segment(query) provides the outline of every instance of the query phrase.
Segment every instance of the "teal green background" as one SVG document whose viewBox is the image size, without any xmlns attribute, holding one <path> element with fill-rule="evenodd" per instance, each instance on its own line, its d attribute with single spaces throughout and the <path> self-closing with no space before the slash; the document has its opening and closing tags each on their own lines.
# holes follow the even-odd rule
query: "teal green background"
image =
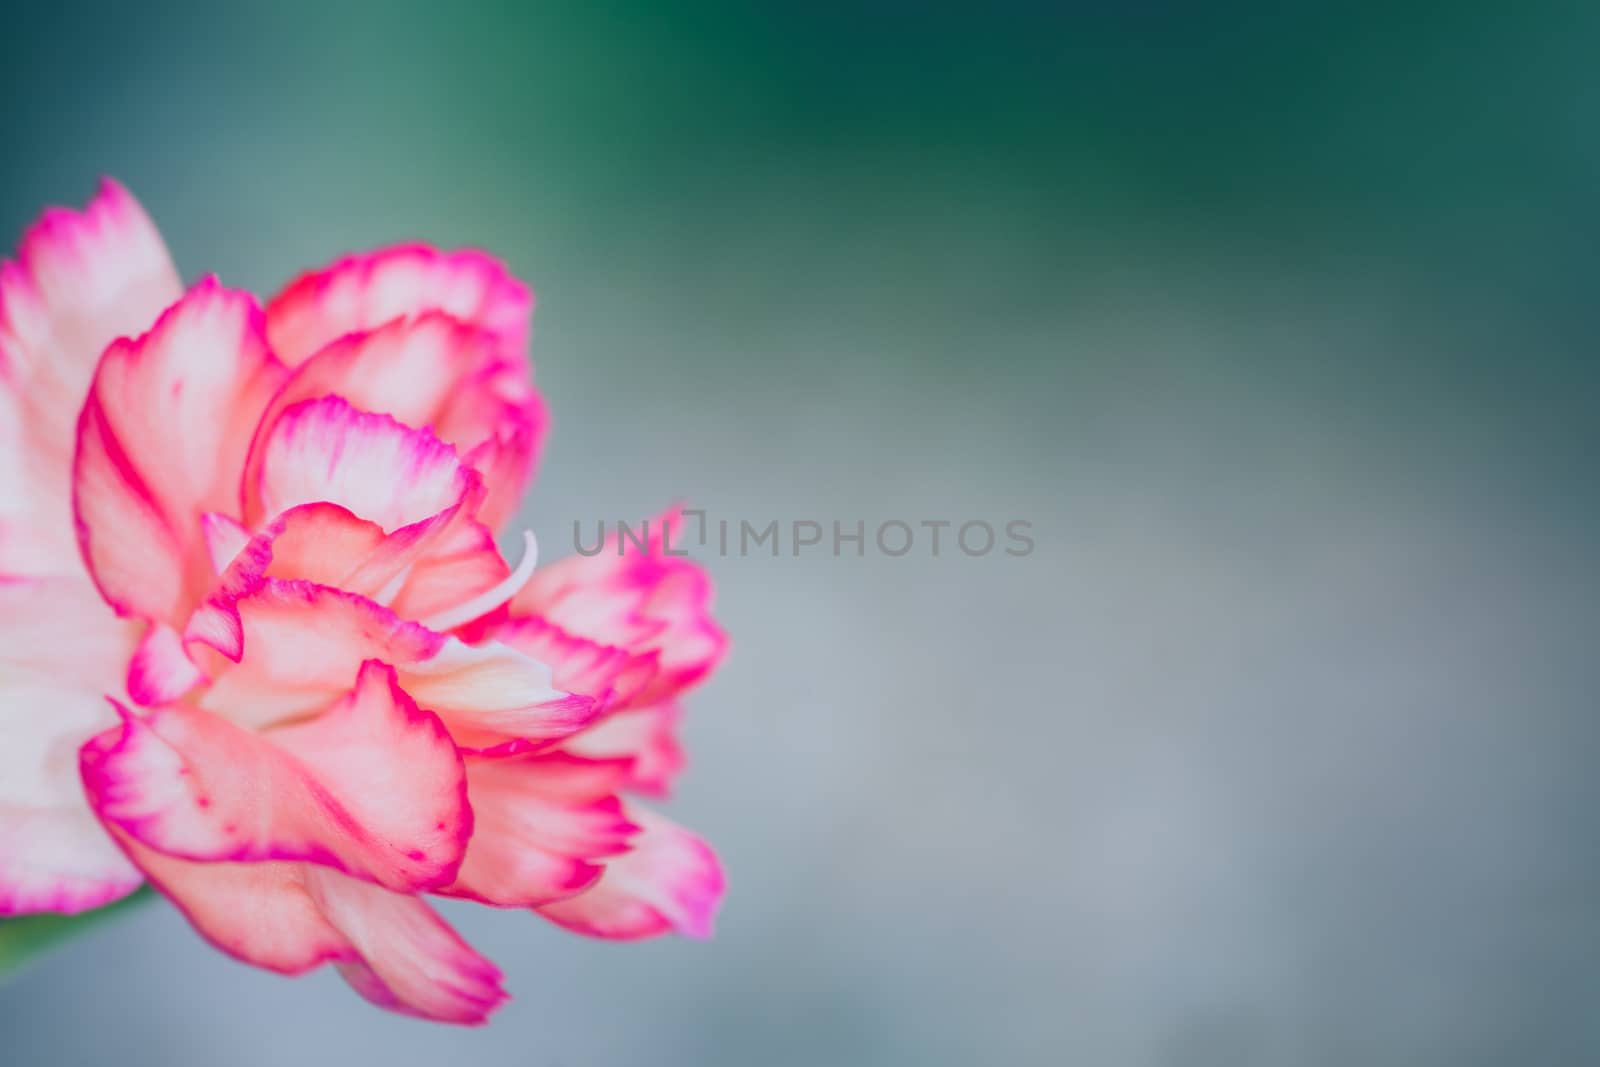
<svg viewBox="0 0 1600 1067">
<path fill-rule="evenodd" d="M 449 908 L 466 935 L 505 967 L 515 1000 L 485 1032 L 430 1028 L 370 1011 L 328 974 L 290 983 L 225 961 L 161 905 L 89 935 L 0 991 L 1 1059 L 30 1064 L 763 1064 L 1443 1065 L 1586 1062 L 1600 1057 L 1600 859 L 1595 850 L 1597 344 L 1600 334 L 1600 7 L 1578 4 L 1003 4 L 369 5 L 18 6 L 0 31 L 0 229 L 15 234 L 47 203 L 83 201 L 101 172 L 124 180 L 160 224 L 187 278 L 210 272 L 263 293 L 340 253 L 409 238 L 492 249 L 538 290 L 534 360 L 557 425 L 524 517 L 552 557 L 570 550 L 572 522 L 639 518 L 678 498 L 734 520 L 1030 520 L 1038 547 L 1030 557 L 708 557 L 735 652 L 690 708 L 691 770 L 670 810 L 719 844 L 732 885 L 716 941 L 614 946 L 569 937 L 530 916 Z"/>
</svg>

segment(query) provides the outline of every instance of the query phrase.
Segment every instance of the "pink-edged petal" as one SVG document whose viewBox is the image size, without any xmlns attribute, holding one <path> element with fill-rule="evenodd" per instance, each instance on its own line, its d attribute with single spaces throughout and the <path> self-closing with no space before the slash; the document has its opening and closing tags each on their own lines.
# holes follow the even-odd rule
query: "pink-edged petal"
<svg viewBox="0 0 1600 1067">
<path fill-rule="evenodd" d="M 241 568 L 260 565 L 260 576 L 311 581 L 371 597 L 404 566 L 403 560 L 374 572 L 370 566 L 389 538 L 380 524 L 361 518 L 338 504 L 318 502 L 296 506 L 285 511 L 256 538 L 249 551 L 237 558 Z"/>
<path fill-rule="evenodd" d="M 71 805 L 64 804 L 43 808 L 15 807 L 0 801 L 0 917 L 44 912 L 73 914 L 103 906 L 130 894 L 143 883 L 143 875 L 121 853 L 81 800 Z"/>
<path fill-rule="evenodd" d="M 377 524 L 358 518 L 337 505 L 322 503 L 298 506 L 283 514 L 260 535 L 258 544 L 267 550 L 265 554 L 240 557 L 262 564 L 259 574 L 271 578 L 309 581 L 366 597 L 382 604 L 391 604 L 399 591 L 409 587 L 414 572 L 429 567 L 440 542 L 449 538 L 451 530 L 466 524 L 454 521 L 459 513 L 452 509 L 388 534 Z M 477 590 L 457 586 L 454 596 L 470 600 Z"/>
<path fill-rule="evenodd" d="M 447 606 L 419 621 L 430 628 L 441 631 L 468 631 L 481 626 L 491 615 L 503 618 L 510 600 L 531 577 L 537 565 L 538 548 L 536 539 L 531 531 L 524 531 L 522 557 L 517 565 L 501 582 L 477 595 Z"/>
<path fill-rule="evenodd" d="M 175 904 L 200 934 L 218 949 L 243 962 L 283 974 L 300 975 L 326 962 L 348 959 L 355 954 L 347 939 L 328 921 L 306 891 L 305 884 L 311 865 L 286 861 L 250 863 L 189 861 L 153 850 L 111 823 L 101 833 L 117 842 L 152 884 Z"/>
<path fill-rule="evenodd" d="M 405 581 L 389 604 L 403 618 L 420 619 L 439 614 L 484 593 L 505 581 L 512 574 L 496 546 L 493 531 L 479 522 L 463 522 L 456 524 L 429 547 L 427 554 L 410 566 Z"/>
<path fill-rule="evenodd" d="M 623 790 L 660 798 L 668 796 L 677 777 L 686 766 L 686 758 L 677 737 L 682 711 L 678 701 L 667 702 L 615 711 L 600 718 L 596 723 L 563 742 L 562 750 L 585 758 L 622 761 L 627 770 L 621 785 Z"/>
<path fill-rule="evenodd" d="M 419 702 L 437 711 L 463 752 L 480 752 L 504 747 L 549 744 L 568 736 L 595 720 L 599 706 L 589 697 L 554 688 L 548 666 L 497 641 L 472 646 L 449 637 L 434 657 L 408 665 L 403 672 L 403 683 Z"/>
<path fill-rule="evenodd" d="M 142 879 L 100 829 L 86 803 L 75 772 L 79 745 L 117 720 L 101 694 L 121 690 L 123 669 L 138 640 L 138 625 L 116 618 L 83 577 L 0 581 L 0 799 L 0 915 L 42 911 L 72 913 L 110 902 L 137 888 Z"/>
<path fill-rule="evenodd" d="M 590 886 L 602 873 L 598 860 L 624 853 L 638 828 L 625 817 L 615 794 L 623 778 L 625 764 L 575 759 L 563 754 L 467 758 L 469 793 L 475 814 L 475 830 L 455 883 L 443 892 L 501 906 L 529 907 L 564 899 Z"/>
<path fill-rule="evenodd" d="M 249 574 L 238 560 L 224 580 L 238 576 L 240 587 L 233 596 L 213 597 L 207 608 L 196 614 L 184 636 L 189 643 L 209 646 L 233 663 L 217 672 L 212 685 L 202 697 L 202 705 L 227 715 L 240 724 L 256 728 L 309 714 L 328 704 L 330 695 L 342 692 L 362 662 L 371 658 L 398 665 L 424 661 L 438 654 L 447 638 L 401 619 L 374 601 L 348 592 L 311 583 L 266 578 L 263 573 Z"/>
<path fill-rule="evenodd" d="M 231 615 L 219 611 L 209 618 L 205 630 L 190 629 L 187 638 L 209 644 L 237 662 L 220 671 L 200 703 L 246 726 L 259 727 L 296 718 L 325 704 L 329 692 L 341 691 L 362 661 L 375 658 L 395 666 L 403 688 L 421 705 L 438 714 L 458 742 L 483 747 L 511 739 L 548 742 L 568 735 L 594 719 L 594 701 L 553 688 L 549 667 L 519 651 L 493 642 L 474 647 L 406 620 L 367 598 L 310 583 L 266 578 L 231 604 Z"/>
<path fill-rule="evenodd" d="M 712 849 L 698 837 L 657 814 L 630 805 L 626 813 L 642 830 L 632 841 L 631 851 L 606 863 L 605 870 L 597 884 L 574 897 L 538 908 L 541 914 L 569 930 L 595 937 L 628 941 L 673 932 L 696 938 L 710 937 L 726 884 L 720 863 Z"/>
<path fill-rule="evenodd" d="M 235 571 L 318 582 L 387 602 L 404 589 L 410 572 L 426 568 L 436 550 L 448 559 L 461 551 L 454 530 L 473 525 L 472 515 L 483 493 L 480 474 L 458 461 L 453 449 L 425 431 L 412 430 L 387 416 L 358 411 L 341 398 L 327 397 L 296 404 L 283 411 L 261 449 L 263 460 L 257 472 L 259 492 L 247 496 L 246 507 L 276 517 L 236 559 Z M 208 602 L 206 611 L 218 607 L 217 598 L 239 590 L 248 573 L 230 573 Z M 471 584 L 448 591 L 453 603 L 469 600 L 481 590 Z"/>
<path fill-rule="evenodd" d="M 458 442 L 478 441 L 466 452 L 465 461 L 483 476 L 487 494 L 479 509 L 479 517 L 492 528 L 499 530 L 515 515 L 537 470 L 542 446 L 551 424 L 544 403 L 536 392 L 520 402 L 504 401 L 468 391 L 440 425 L 441 437 Z"/>
<path fill-rule="evenodd" d="M 417 1017 L 465 1025 L 481 1024 L 506 998 L 498 969 L 468 946 L 420 899 L 346 876 L 327 868 L 297 862 L 199 863 L 162 855 L 113 828 L 116 838 L 152 882 L 215 947 L 241 961 L 283 974 L 298 975 L 332 961 L 360 995 L 386 1009 Z"/>
<path fill-rule="evenodd" d="M 438 718 L 419 709 L 397 685 L 393 669 L 373 661 L 363 666 L 354 691 L 318 717 L 260 735 L 241 729 L 217 714 L 173 704 L 140 716 L 125 714 L 123 726 L 98 736 L 85 747 L 82 761 L 85 790 L 100 817 L 146 846 L 179 858 L 208 861 L 305 860 L 403 891 L 431 888 L 452 881 L 472 826 L 462 762 Z"/>
<path fill-rule="evenodd" d="M 346 257 L 323 269 L 300 276 L 268 305 L 269 334 L 275 347 L 290 365 L 298 365 L 331 342 L 347 334 L 374 329 L 393 320 L 438 311 L 497 335 L 506 354 L 515 355 L 525 350 L 533 306 L 533 294 L 489 255 L 473 251 L 442 252 L 425 245 L 414 243 Z"/>
<path fill-rule="evenodd" d="M 299 366 L 263 417 L 262 434 L 270 433 L 282 411 L 310 399 L 337 394 L 362 411 L 387 414 L 407 426 L 428 429 L 465 456 L 467 464 L 481 472 L 489 493 L 483 517 L 497 527 L 513 512 L 533 469 L 548 420 L 542 400 L 532 386 L 526 360 L 503 356 L 504 339 L 491 331 L 432 310 L 415 317 L 396 319 L 372 330 L 342 335 Z M 247 464 L 245 486 L 254 485 L 264 452 L 265 438 L 258 438 Z"/>
<path fill-rule="evenodd" d="M 372 328 L 342 334 L 298 365 L 273 410 L 278 412 L 296 403 L 328 395 L 341 395 L 363 410 L 384 413 L 409 426 L 434 429 L 461 399 L 463 388 L 480 369 L 499 363 L 504 340 L 492 332 L 436 310 L 407 318 L 397 318 Z"/>
<path fill-rule="evenodd" d="M 0 341 L 6 360 L 0 372 L 13 387 L 28 374 L 29 392 L 46 393 L 62 408 L 58 428 L 67 431 L 74 402 L 80 400 L 103 348 L 118 336 L 147 329 L 158 314 L 181 295 L 182 287 L 160 235 L 138 202 L 115 180 L 103 179 L 95 195 L 81 213 L 61 208 L 49 208 L 26 233 L 0 290 Z M 55 442 L 69 447 L 70 437 Z"/>
<path fill-rule="evenodd" d="M 436 591 L 446 607 L 471 599 L 480 592 L 475 575 L 449 563 L 454 553 L 452 530 L 473 525 L 467 520 L 458 521 L 460 509 L 452 508 L 391 533 L 331 502 L 294 506 L 280 515 L 236 553 L 213 590 L 191 618 L 187 630 L 191 640 L 204 640 L 237 659 L 242 649 L 235 603 L 238 598 L 257 590 L 266 579 L 300 580 L 334 588 L 385 604 L 404 594 L 416 574 L 434 575 L 434 552 L 443 552 L 442 574 L 467 580 Z"/>
<path fill-rule="evenodd" d="M 204 675 L 189 657 L 179 632 L 164 623 L 151 624 L 129 664 L 127 683 L 128 695 L 138 704 L 150 706 L 176 701 L 204 679 Z"/>
<path fill-rule="evenodd" d="M 106 179 L 82 213 L 52 208 L 25 234 L 15 262 L 0 263 L 0 573 L 36 576 L 79 572 L 77 548 L 62 533 L 71 529 L 71 476 L 76 418 L 102 350 L 118 337 L 146 330 L 161 311 L 181 295 L 182 287 L 159 235 L 138 203 L 118 184 Z"/>
<path fill-rule="evenodd" d="M 635 656 L 625 649 L 577 637 L 539 617 L 522 617 L 509 620 L 487 631 L 493 638 L 551 665 L 555 684 L 558 688 L 592 697 L 605 708 L 626 705 L 648 686 L 657 672 L 656 653 Z"/>
<path fill-rule="evenodd" d="M 104 598 L 120 612 L 180 624 L 211 582 L 212 572 L 201 520 L 206 511 L 227 512 L 236 501 L 239 473 L 260 412 L 287 373 L 265 344 L 261 314 L 251 297 L 206 280 L 160 317 L 153 329 L 138 340 L 115 342 L 103 356 L 79 420 L 73 487 L 79 546 Z"/>
<path fill-rule="evenodd" d="M 507 434 L 520 430 L 529 434 L 532 440 L 515 446 L 520 450 L 536 449 L 547 427 L 548 414 L 541 396 L 530 380 L 528 364 L 524 359 L 502 355 L 492 360 L 480 362 L 461 382 L 451 401 L 440 409 L 435 420 L 436 432 L 452 441 L 488 442 L 498 433 Z"/>
<path fill-rule="evenodd" d="M 299 505 L 317 502 L 335 503 L 391 532 L 449 509 L 475 505 L 482 479 L 459 461 L 454 449 L 428 432 L 411 429 L 388 416 L 357 410 L 341 397 L 326 397 L 296 404 L 280 414 L 264 444 L 258 483 L 259 517 L 270 518 Z"/>
<path fill-rule="evenodd" d="M 403 850 L 406 862 L 418 865 L 423 884 L 409 876 L 403 879 L 375 879 L 399 890 L 401 880 L 415 887 L 438 885 L 455 875 L 474 825 L 463 761 L 440 718 L 422 708 L 400 686 L 395 668 L 377 661 L 363 663 L 354 691 L 317 719 L 267 731 L 267 740 L 316 773 L 330 791 L 348 797 L 343 806 L 356 822 L 388 847 Z"/>
<path fill-rule="evenodd" d="M 320 911 L 347 938 L 355 957 L 338 963 L 340 973 L 358 993 L 381 1008 L 420 1018 L 463 1025 L 480 1025 L 509 998 L 503 989 L 501 971 L 469 945 L 420 898 L 398 894 L 324 870 L 308 871 L 305 885 Z"/>
<path fill-rule="evenodd" d="M 647 686 L 629 699 L 638 705 L 666 701 L 706 678 L 725 654 L 728 641 L 711 615 L 712 583 L 699 564 L 666 550 L 685 541 L 679 513 L 676 509 L 641 526 L 642 547 L 614 532 L 597 555 L 569 557 L 543 568 L 511 603 L 512 618 L 533 616 L 576 636 L 625 649 L 635 655 L 656 654 L 658 670 Z"/>
</svg>

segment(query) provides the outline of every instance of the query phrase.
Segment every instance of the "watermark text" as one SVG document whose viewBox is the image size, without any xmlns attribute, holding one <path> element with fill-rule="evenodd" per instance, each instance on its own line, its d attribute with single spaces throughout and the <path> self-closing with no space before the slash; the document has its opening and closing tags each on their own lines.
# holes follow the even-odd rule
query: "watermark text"
<svg viewBox="0 0 1600 1067">
<path fill-rule="evenodd" d="M 671 557 L 711 554 L 721 557 L 834 558 L 879 556 L 896 559 L 909 556 L 981 558 L 992 555 L 1027 557 L 1036 549 L 1030 520 L 891 519 L 869 523 L 865 518 L 852 520 L 713 518 L 703 509 L 686 509 L 676 518 L 608 522 L 602 519 L 586 525 L 581 519 L 573 522 L 573 550 L 589 558 L 610 550 L 619 556 L 654 552 Z"/>
</svg>

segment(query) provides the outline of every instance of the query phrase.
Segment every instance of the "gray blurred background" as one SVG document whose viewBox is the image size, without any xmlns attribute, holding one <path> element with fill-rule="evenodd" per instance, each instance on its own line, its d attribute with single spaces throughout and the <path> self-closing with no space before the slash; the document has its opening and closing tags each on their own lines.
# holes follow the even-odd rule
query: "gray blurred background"
<svg viewBox="0 0 1600 1067">
<path fill-rule="evenodd" d="M 22 1065 L 805 1065 L 1461 1065 L 1600 1061 L 1600 860 L 1594 835 L 1597 350 L 1600 340 L 1600 6 L 1004 3 L 960 9 L 880 2 L 673 6 L 672 14 L 589 5 L 19 6 L 0 32 L 0 225 L 15 236 L 46 202 L 81 203 L 102 171 L 127 182 L 164 230 L 183 271 L 265 291 L 339 253 L 412 237 L 495 250 L 539 291 L 534 358 L 557 425 L 525 517 L 551 555 L 570 550 L 572 522 L 638 518 L 677 498 L 736 521 L 1031 520 L 1033 554 L 706 558 L 735 652 L 689 708 L 690 771 L 669 810 L 720 846 L 732 885 L 714 942 L 587 942 L 519 913 L 447 908 L 467 937 L 504 966 L 515 1000 L 482 1032 L 431 1027 L 371 1011 L 329 974 L 292 982 L 231 963 L 159 903 L 73 943 L 0 991 L 0 1061 Z"/>
</svg>

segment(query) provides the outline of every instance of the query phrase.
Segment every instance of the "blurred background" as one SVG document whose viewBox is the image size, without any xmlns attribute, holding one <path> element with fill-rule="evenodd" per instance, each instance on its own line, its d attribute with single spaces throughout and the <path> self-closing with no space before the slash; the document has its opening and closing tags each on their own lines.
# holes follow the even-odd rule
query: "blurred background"
<svg viewBox="0 0 1600 1067">
<path fill-rule="evenodd" d="M 107 172 L 143 199 L 185 271 L 265 292 L 339 253 L 409 238 L 492 249 L 538 290 L 534 359 L 557 425 L 525 516 L 551 556 L 571 551 L 573 522 L 640 518 L 679 498 L 735 521 L 1031 521 L 1033 554 L 852 556 L 699 553 L 716 577 L 734 655 L 689 705 L 691 769 L 669 811 L 719 845 L 732 884 L 715 941 L 587 942 L 520 913 L 447 908 L 469 939 L 505 967 L 515 1000 L 482 1032 L 430 1027 L 368 1009 L 330 973 L 290 982 L 225 960 L 160 903 L 84 937 L 0 990 L 0 1060 L 20 1064 L 747 1065 L 1459 1065 L 1600 1060 L 1600 861 L 1595 830 L 1600 290 L 1600 5 L 1001 3 L 961 7 L 877 1 L 792 5 L 118 5 L 29 4 L 6 13 L 0 40 L 0 227 L 11 241 L 45 203 L 81 203 Z"/>
</svg>

